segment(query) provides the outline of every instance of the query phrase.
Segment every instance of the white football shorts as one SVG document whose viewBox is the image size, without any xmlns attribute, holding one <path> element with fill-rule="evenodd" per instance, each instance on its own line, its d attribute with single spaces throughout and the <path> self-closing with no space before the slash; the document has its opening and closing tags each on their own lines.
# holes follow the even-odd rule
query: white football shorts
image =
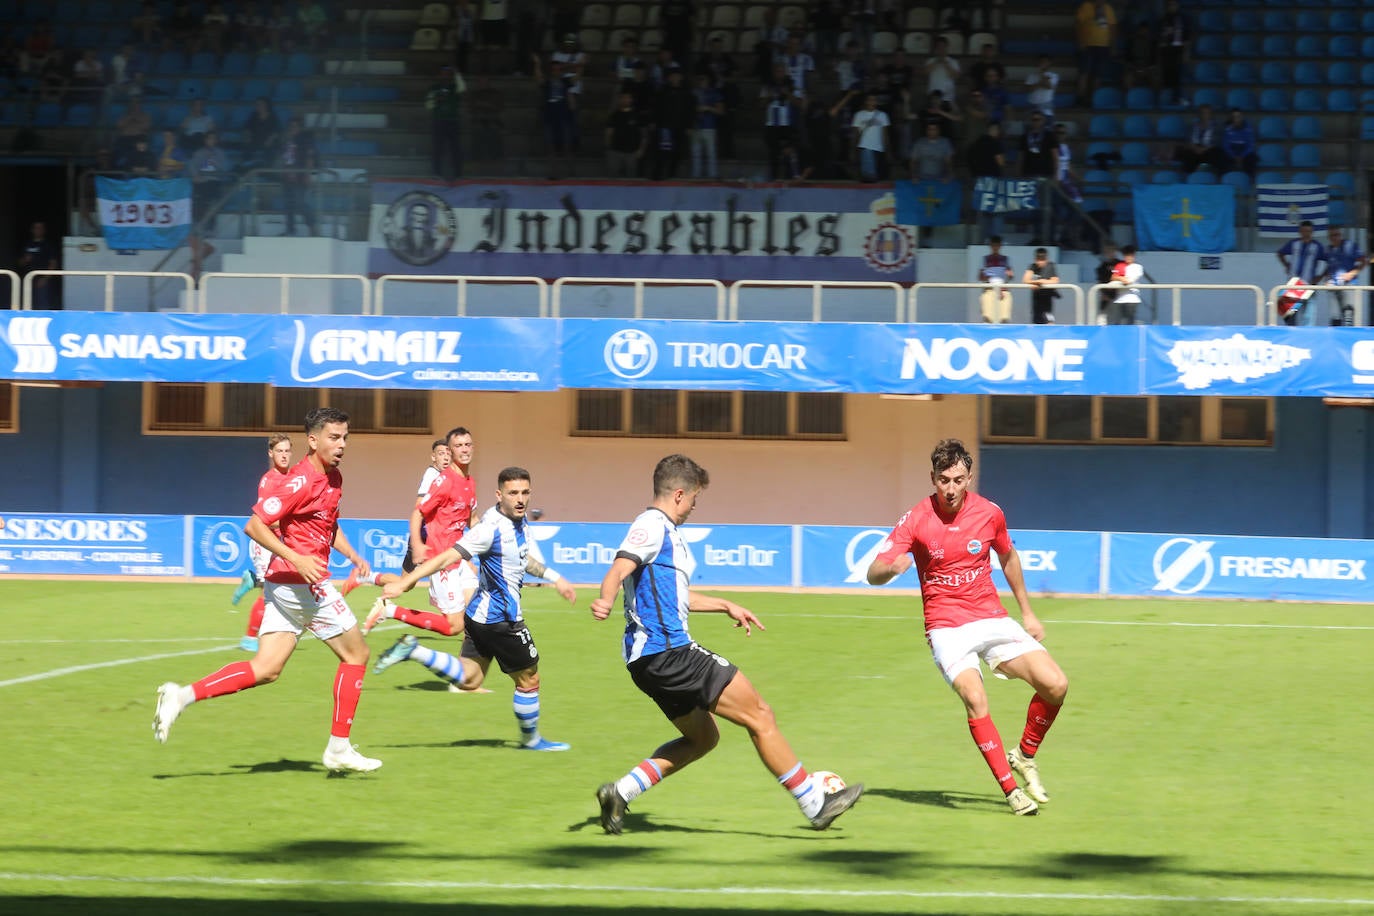
<svg viewBox="0 0 1374 916">
<path fill-rule="evenodd" d="M 331 582 L 325 581 L 315 585 L 267 582 L 265 586 L 266 605 L 259 635 L 278 632 L 290 632 L 298 637 L 307 630 L 322 641 L 336 637 L 357 626 L 357 620 L 349 606 Z"/>
<path fill-rule="evenodd" d="M 997 677 L 1007 679 L 996 670 L 1000 664 L 1030 652 L 1044 649 L 1042 645 L 1025 631 L 1021 624 L 1008 616 L 973 621 L 957 627 L 935 629 L 928 632 L 927 637 L 935 664 L 950 685 L 963 670 L 977 669 L 980 658 Z"/>
<path fill-rule="evenodd" d="M 467 561 L 461 561 L 430 576 L 429 585 L 430 604 L 440 613 L 447 615 L 463 612 L 466 604 L 464 594 L 475 592 L 478 586 L 478 579 L 472 564 Z"/>
</svg>

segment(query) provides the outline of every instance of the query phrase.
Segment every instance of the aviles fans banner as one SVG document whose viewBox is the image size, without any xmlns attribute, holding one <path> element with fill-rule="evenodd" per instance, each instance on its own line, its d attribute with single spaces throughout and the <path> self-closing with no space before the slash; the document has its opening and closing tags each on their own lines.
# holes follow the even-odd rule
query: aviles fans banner
<svg viewBox="0 0 1374 916">
<path fill-rule="evenodd" d="M 175 249 L 183 244 L 192 225 L 191 183 L 187 178 L 165 179 L 138 178 L 122 180 L 96 176 L 96 190 L 100 221 L 107 245 L 114 250 Z"/>
<path fill-rule="evenodd" d="M 575 183 L 558 185 L 465 183 L 453 185 L 374 181 L 368 270 L 374 275 L 401 274 L 562 277 L 675 277 L 729 281 L 743 279 L 911 281 L 914 277 L 916 242 L 912 229 L 898 225 L 893 191 L 878 187 L 762 187 L 744 188 L 664 184 Z M 955 211 L 961 194 L 954 185 Z"/>
</svg>

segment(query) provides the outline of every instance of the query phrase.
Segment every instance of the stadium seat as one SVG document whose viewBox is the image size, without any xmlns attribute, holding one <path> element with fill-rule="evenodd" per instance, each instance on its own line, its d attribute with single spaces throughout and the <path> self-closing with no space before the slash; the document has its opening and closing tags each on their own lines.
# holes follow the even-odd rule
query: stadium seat
<svg viewBox="0 0 1374 916">
<path fill-rule="evenodd" d="M 640 4 L 620 4 L 615 9 L 611 25 L 617 28 L 641 28 L 644 24 L 643 8 Z"/>
<path fill-rule="evenodd" d="M 1193 67 L 1193 81 L 1202 84 L 1220 84 L 1225 82 L 1225 70 L 1219 61 L 1212 60 L 1200 60 Z"/>
<path fill-rule="evenodd" d="M 173 103 L 166 106 L 159 115 L 154 116 L 155 126 L 164 129 L 177 130 L 189 113 L 189 106 L 181 103 Z"/>
<path fill-rule="evenodd" d="M 1323 91 L 1308 88 L 1306 89 L 1299 89 L 1294 93 L 1292 103 L 1294 110 L 1305 112 L 1319 112 L 1325 110 Z"/>
<path fill-rule="evenodd" d="M 580 18 L 580 27 L 585 28 L 605 28 L 611 24 L 611 11 L 609 6 L 603 3 L 592 3 L 583 6 Z M 724 9 L 729 9 L 734 12 L 735 20 L 729 27 L 737 26 L 739 12 L 737 7 L 720 7 Z"/>
<path fill-rule="evenodd" d="M 949 46 L 949 53 L 956 56 L 964 54 L 965 42 L 962 33 L 955 31 L 945 31 L 940 33 L 940 37 L 945 38 Z"/>
<path fill-rule="evenodd" d="M 1333 197 L 1328 200 L 1328 216 L 1329 224 L 1340 227 L 1345 227 L 1348 223 L 1348 207 L 1346 199 Z"/>
<path fill-rule="evenodd" d="M 905 21 L 905 28 L 909 31 L 932 30 L 936 27 L 934 10 L 929 7 L 913 7 L 907 10 Z"/>
<path fill-rule="evenodd" d="M 417 25 L 422 26 L 442 27 L 448 24 L 450 17 L 450 11 L 448 5 L 438 2 L 431 2 L 425 4 L 421 9 Z"/>
<path fill-rule="evenodd" d="M 442 35 L 438 29 L 430 27 L 422 27 L 415 30 L 410 45 L 410 50 L 419 51 L 436 51 L 441 49 Z"/>
<path fill-rule="evenodd" d="M 1289 183 L 1300 184 L 1317 185 L 1322 183 L 1318 173 L 1311 171 L 1297 171 L 1290 174 L 1288 178 Z"/>
<path fill-rule="evenodd" d="M 1227 44 L 1227 54 L 1233 58 L 1257 58 L 1261 56 L 1260 42 L 1255 34 L 1250 33 L 1232 34 Z"/>
<path fill-rule="evenodd" d="M 1221 177 L 1220 183 L 1235 187 L 1238 191 L 1247 192 L 1251 190 L 1251 183 L 1249 177 L 1245 172 L 1240 171 L 1226 172 Z"/>
<path fill-rule="evenodd" d="M 1346 10 L 1336 10 L 1331 13 L 1328 24 L 1328 31 L 1335 32 L 1355 32 L 1360 23 L 1358 15 L 1354 11 Z"/>
<path fill-rule="evenodd" d="M 180 100 L 202 99 L 208 96 L 209 88 L 206 80 L 197 78 L 187 78 L 179 81 L 173 97 Z"/>
<path fill-rule="evenodd" d="M 254 101 L 260 97 L 272 97 L 272 83 L 264 79 L 251 79 L 243 81 L 240 85 L 240 98 L 245 101 Z"/>
<path fill-rule="evenodd" d="M 718 39 L 722 53 L 733 54 L 736 50 L 736 33 L 732 31 L 716 30 L 707 34 L 707 44 Z M 607 43 L 607 51 L 619 48 L 619 41 L 612 41 Z"/>
<path fill-rule="evenodd" d="M 1254 90 L 1247 87 L 1229 88 L 1226 93 L 1225 108 L 1238 108 L 1244 111 L 1253 111 L 1259 109 L 1259 102 Z"/>
<path fill-rule="evenodd" d="M 1258 106 L 1261 111 L 1286 112 L 1291 110 L 1292 104 L 1289 92 L 1283 89 L 1268 88 L 1261 91 Z"/>
<path fill-rule="evenodd" d="M 1154 90 L 1148 87 L 1134 87 L 1126 93 L 1125 107 L 1129 110 L 1143 111 L 1152 110 L 1156 107 L 1156 102 Z"/>
<path fill-rule="evenodd" d="M 1370 37 L 1366 37 L 1361 41 L 1360 51 L 1361 57 L 1367 59 L 1374 55 L 1374 41 Z"/>
<path fill-rule="evenodd" d="M 1356 82 L 1360 75 L 1353 62 L 1346 60 L 1332 62 L 1328 67 L 1325 77 L 1326 82 L 1333 86 L 1347 86 Z M 1298 79 L 1299 85 L 1310 82 L 1313 86 L 1319 84 L 1318 80 L 1306 81 Z"/>
<path fill-rule="evenodd" d="M 1142 186 L 1148 183 L 1147 177 L 1145 173 L 1139 171 L 1127 170 L 1117 174 L 1117 183 L 1128 192 L 1133 188 L 1138 186 Z"/>
<path fill-rule="evenodd" d="M 245 76 L 251 72 L 252 58 L 248 53 L 240 51 L 233 51 L 225 55 L 220 70 L 221 75 L 228 77 Z"/>
<path fill-rule="evenodd" d="M 210 101 L 222 102 L 237 99 L 238 87 L 237 81 L 228 79 L 216 79 L 210 81 L 207 97 Z"/>
<path fill-rule="evenodd" d="M 159 75 L 179 75 L 186 67 L 186 57 L 184 52 L 172 50 L 162 52 L 153 60 L 151 73 Z"/>
<path fill-rule="evenodd" d="M 1121 155 L 1111 143 L 1100 141 L 1090 143 L 1084 158 L 1086 162 L 1097 164 L 1102 167 L 1111 162 L 1117 162 L 1121 160 Z"/>
<path fill-rule="evenodd" d="M 1279 184 L 1287 182 L 1287 178 L 1286 174 L 1275 171 L 1261 171 L 1256 174 L 1254 181 L 1255 185 Z"/>
<path fill-rule="evenodd" d="M 1294 168 L 1313 169 L 1320 167 L 1320 148 L 1317 144 L 1309 143 L 1301 143 L 1292 146 L 1289 152 L 1289 165 Z"/>
<path fill-rule="evenodd" d="M 1294 84 L 1301 86 L 1318 86 L 1328 80 L 1327 71 L 1323 69 L 1323 65 L 1310 61 L 1298 61 L 1294 66 Z"/>
<path fill-rule="evenodd" d="M 1150 150 L 1147 144 L 1139 142 L 1129 142 L 1122 145 L 1120 150 L 1123 166 L 1142 166 L 1150 164 Z"/>
<path fill-rule="evenodd" d="M 87 104 L 74 104 L 67 109 L 63 121 L 65 126 L 70 127 L 87 128 L 93 126 L 95 119 L 95 109 L 93 105 Z"/>
<path fill-rule="evenodd" d="M 1322 59 L 1326 57 L 1326 39 L 1321 36 L 1309 34 L 1300 34 L 1296 41 L 1294 52 L 1297 56 L 1308 59 Z"/>
<path fill-rule="evenodd" d="M 903 48 L 906 53 L 912 55 L 928 55 L 931 49 L 931 40 L 929 34 L 924 32 L 908 32 L 903 39 Z"/>
<path fill-rule="evenodd" d="M 1260 82 L 1265 85 L 1278 86 L 1287 86 L 1293 84 L 1293 74 L 1288 64 L 1272 60 L 1264 63 L 1261 68 L 1260 75 Z"/>
<path fill-rule="evenodd" d="M 1320 140 L 1322 136 L 1321 122 L 1319 118 L 1309 115 L 1294 117 L 1291 134 L 1294 140 Z"/>
<path fill-rule="evenodd" d="M 1120 90 L 1113 87 L 1102 87 L 1095 90 L 1092 97 L 1092 106 L 1094 110 L 1101 111 L 1122 108 L 1122 96 Z"/>
<path fill-rule="evenodd" d="M 282 75 L 285 70 L 285 59 L 282 55 L 274 53 L 264 53 L 257 56 L 254 62 L 253 69 L 254 76 L 263 77 L 276 77 Z"/>
<path fill-rule="evenodd" d="M 1192 185 L 1213 185 L 1218 183 L 1217 178 L 1214 173 L 1207 171 L 1196 171 L 1191 173 L 1187 176 L 1186 183 Z M 1245 177 L 1245 173 L 1235 173 Z"/>
<path fill-rule="evenodd" d="M 580 49 L 588 53 L 598 53 L 605 50 L 605 32 L 598 28 L 582 28 L 577 35 Z"/>
<path fill-rule="evenodd" d="M 1129 114 L 1124 117 L 1122 123 L 1122 136 L 1129 139 L 1152 139 L 1155 135 L 1154 122 L 1152 116 L 1144 114 Z"/>
<path fill-rule="evenodd" d="M 983 45 L 990 44 L 995 48 L 1000 49 L 1000 43 L 996 34 L 987 31 L 973 33 L 969 38 L 967 44 L 968 53 L 973 54 L 981 54 L 981 49 Z"/>
<path fill-rule="evenodd" d="M 1262 20 L 1258 11 L 1250 9 L 1235 9 L 1230 16 L 1229 31 L 1236 32 L 1251 32 L 1260 31 L 1263 26 Z"/>
<path fill-rule="evenodd" d="M 293 52 L 288 56 L 286 66 L 286 75 L 296 77 L 306 77 L 313 76 L 318 70 L 318 63 L 313 55 L 303 52 Z"/>
<path fill-rule="evenodd" d="M 1252 86 L 1259 82 L 1259 71 L 1256 64 L 1250 61 L 1235 61 L 1228 65 L 1226 82 L 1234 86 Z"/>
<path fill-rule="evenodd" d="M 1155 125 L 1156 135 L 1162 139 L 1173 139 L 1182 140 L 1189 136 L 1190 128 L 1183 116 L 1175 113 L 1166 113 L 1158 117 Z"/>
<path fill-rule="evenodd" d="M 1335 58 L 1356 58 L 1360 53 L 1362 44 L 1352 35 L 1335 35 L 1330 38 L 1327 51 L 1328 56 Z M 1369 47 L 1374 51 L 1374 43 L 1370 43 Z"/>
<path fill-rule="evenodd" d="M 1288 164 L 1287 148 L 1282 144 L 1276 143 L 1262 143 L 1257 145 L 1257 155 L 1260 166 L 1267 168 L 1285 168 Z"/>
<path fill-rule="evenodd" d="M 1286 60 L 1293 55 L 1293 42 L 1291 36 L 1286 34 L 1268 35 L 1263 39 L 1261 51 L 1266 60 Z"/>
<path fill-rule="evenodd" d="M 1333 193 L 1355 194 L 1355 178 L 1349 171 L 1338 171 L 1336 172 L 1328 172 L 1322 182 L 1329 186 Z"/>
<path fill-rule="evenodd" d="M 1269 33 L 1285 33 L 1292 32 L 1294 28 L 1294 21 L 1292 13 L 1287 10 L 1266 10 L 1263 14 L 1262 30 Z"/>
<path fill-rule="evenodd" d="M 650 28 L 642 32 L 640 38 L 640 49 L 645 52 L 654 53 L 662 46 L 663 40 L 663 34 L 661 29 L 654 28 Z"/>
<path fill-rule="evenodd" d="M 201 51 L 192 55 L 185 72 L 194 76 L 211 76 L 218 73 L 219 65 L 217 55 L 208 51 Z"/>
<path fill-rule="evenodd" d="M 1297 11 L 1296 18 L 1295 31 L 1300 34 L 1326 33 L 1326 14 L 1315 10 L 1302 9 Z"/>
<path fill-rule="evenodd" d="M 1161 170 L 1153 173 L 1151 177 L 1151 183 L 1157 185 L 1170 185 L 1179 183 L 1180 179 L 1178 172 L 1171 170 Z"/>
<path fill-rule="evenodd" d="M 1113 185 L 1116 183 L 1116 176 L 1110 171 L 1102 169 L 1087 169 L 1082 176 L 1084 186 Z"/>
<path fill-rule="evenodd" d="M 1352 89 L 1339 88 L 1330 90 L 1326 95 L 1325 110 L 1330 112 L 1341 113 L 1356 112 L 1358 105 L 1355 93 Z"/>
<path fill-rule="evenodd" d="M 1203 10 L 1198 14 L 1197 25 L 1199 30 L 1205 33 L 1225 33 L 1230 29 L 1225 14 L 1219 10 Z"/>
<path fill-rule="evenodd" d="M 1254 125 L 1258 139 L 1262 141 L 1283 141 L 1291 138 L 1290 130 L 1286 121 L 1283 117 L 1272 115 L 1267 115 L 1259 118 Z"/>
<path fill-rule="evenodd" d="M 763 27 L 769 7 L 760 5 L 754 5 L 745 9 L 743 16 L 743 24 L 744 28 L 757 30 Z M 843 47 L 843 39 L 840 46 Z"/>
<path fill-rule="evenodd" d="M 272 97 L 272 102 L 280 104 L 294 104 L 304 100 L 304 86 L 302 81 L 291 79 L 283 79 L 275 82 Z"/>
<path fill-rule="evenodd" d="M 742 11 L 740 7 L 731 5 L 716 5 L 711 10 L 709 28 L 730 29 L 738 29 L 742 22 Z"/>
<path fill-rule="evenodd" d="M 1194 43 L 1193 52 L 1200 58 L 1223 58 L 1227 56 L 1227 48 L 1225 39 L 1221 35 L 1213 34 L 1204 34 L 1198 36 Z"/>
<path fill-rule="evenodd" d="M 1089 125 L 1088 136 L 1093 139 L 1103 140 L 1119 138 L 1121 134 L 1121 127 L 1114 115 L 1108 114 L 1097 114 L 1092 116 Z"/>
<path fill-rule="evenodd" d="M 888 31 L 875 33 L 872 39 L 872 45 L 873 53 L 885 55 L 893 53 L 899 46 L 899 37 L 896 33 Z"/>
<path fill-rule="evenodd" d="M 1223 107 L 1225 100 L 1224 92 L 1218 87 L 1202 87 L 1194 91 L 1192 100 L 1195 106 L 1209 105 L 1214 109 L 1219 109 Z"/>
</svg>

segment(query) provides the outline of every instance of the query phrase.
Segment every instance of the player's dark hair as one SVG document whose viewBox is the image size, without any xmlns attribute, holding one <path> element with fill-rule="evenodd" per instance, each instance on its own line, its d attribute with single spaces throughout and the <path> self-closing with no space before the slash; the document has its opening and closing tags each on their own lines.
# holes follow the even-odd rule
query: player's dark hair
<svg viewBox="0 0 1374 916">
<path fill-rule="evenodd" d="M 1299 228 L 1305 227 L 1312 228 L 1314 225 L 1311 220 L 1304 220 L 1299 223 Z"/>
<path fill-rule="evenodd" d="M 658 462 L 655 469 L 653 479 L 655 498 L 666 495 L 676 489 L 693 490 L 703 489 L 709 485 L 709 475 L 707 471 L 687 456 L 680 454 L 674 454 L 665 457 Z"/>
<path fill-rule="evenodd" d="M 522 480 L 529 481 L 531 478 L 529 473 L 526 469 L 516 466 L 510 466 L 501 470 L 498 475 L 498 488 L 502 487 L 506 483 L 515 480 Z"/>
<path fill-rule="evenodd" d="M 972 472 L 973 464 L 973 459 L 961 440 L 950 438 L 939 441 L 931 455 L 932 470 L 938 474 L 962 462 L 968 472 Z"/>
<path fill-rule="evenodd" d="M 467 435 L 471 436 L 471 432 L 466 427 L 460 426 L 456 426 L 448 431 L 445 435 L 443 440 L 445 444 L 451 439 L 457 436 Z"/>
<path fill-rule="evenodd" d="M 1137 248 L 1133 245 L 1127 245 L 1120 248 L 1120 253 L 1123 257 L 1127 255 L 1133 255 L 1137 253 Z"/>
<path fill-rule="evenodd" d="M 441 446 L 447 447 L 447 438 L 437 439 L 433 441 L 431 447 L 431 451 Z"/>
<path fill-rule="evenodd" d="M 290 443 L 291 439 L 289 435 L 284 433 L 276 433 L 268 437 L 267 442 L 267 447 L 270 452 L 277 445 L 284 441 Z"/>
<path fill-rule="evenodd" d="M 305 418 L 305 433 L 310 434 L 318 433 L 325 425 L 333 423 L 349 423 L 349 415 L 340 409 L 329 407 L 319 407 L 308 412 Z"/>
</svg>

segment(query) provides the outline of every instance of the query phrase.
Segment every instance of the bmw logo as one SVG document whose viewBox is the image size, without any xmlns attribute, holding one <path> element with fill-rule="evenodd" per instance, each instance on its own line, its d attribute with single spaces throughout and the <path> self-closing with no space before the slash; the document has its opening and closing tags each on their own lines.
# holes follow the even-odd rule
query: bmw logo
<svg viewBox="0 0 1374 916">
<path fill-rule="evenodd" d="M 649 374 L 656 364 L 658 353 L 654 340 L 647 334 L 639 330 L 626 328 L 617 332 L 608 339 L 604 351 L 604 357 L 607 367 L 616 375 L 625 379 L 637 379 Z"/>
</svg>

